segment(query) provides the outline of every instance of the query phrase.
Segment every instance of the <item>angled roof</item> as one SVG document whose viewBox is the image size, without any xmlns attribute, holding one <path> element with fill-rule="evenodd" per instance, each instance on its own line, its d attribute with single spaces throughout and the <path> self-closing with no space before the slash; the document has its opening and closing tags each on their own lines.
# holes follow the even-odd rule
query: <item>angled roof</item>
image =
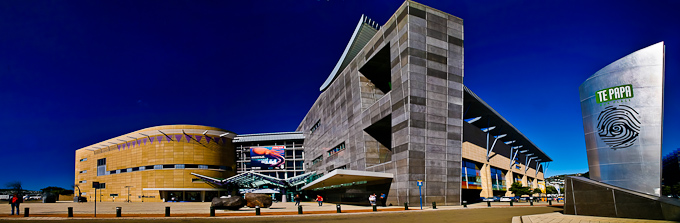
<svg viewBox="0 0 680 223">
<path fill-rule="evenodd" d="M 365 15 L 362 15 L 359 21 L 349 42 L 340 58 L 332 71 L 329 76 L 320 88 L 320 91 L 324 91 L 331 84 L 338 74 L 342 72 L 345 68 L 363 48 L 377 32 L 380 28 L 380 26 Z"/>
<path fill-rule="evenodd" d="M 549 162 L 553 160 L 539 148 L 530 140 L 508 121 L 503 117 L 489 105 L 480 98 L 466 86 L 464 88 L 465 93 L 464 96 L 464 119 L 479 117 L 481 116 L 482 120 L 471 123 L 480 129 L 490 127 L 486 125 L 497 126 L 496 130 L 500 130 L 502 125 L 503 134 L 507 134 L 506 140 L 517 140 L 513 145 L 520 145 L 524 146 L 519 150 L 530 150 L 526 153 L 532 153 L 540 159 L 540 162 Z"/>
<path fill-rule="evenodd" d="M 271 133 L 251 134 L 237 135 L 233 141 L 234 143 L 247 142 L 271 141 L 280 140 L 288 140 L 303 139 L 305 138 L 303 132 L 280 132 L 278 133 Z"/>
</svg>

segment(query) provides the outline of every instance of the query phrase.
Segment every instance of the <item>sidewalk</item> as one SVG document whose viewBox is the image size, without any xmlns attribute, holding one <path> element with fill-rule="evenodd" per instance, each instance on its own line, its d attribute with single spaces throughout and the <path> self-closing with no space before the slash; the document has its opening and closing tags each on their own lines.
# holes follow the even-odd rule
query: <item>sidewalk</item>
<svg viewBox="0 0 680 223">
<path fill-rule="evenodd" d="M 549 213 L 545 214 L 541 214 L 522 216 L 517 216 L 512 218 L 512 223 L 575 223 L 587 223 L 591 222 L 608 223 L 630 223 L 634 222 L 639 223 L 670 223 L 675 221 L 652 220 L 638 219 L 616 218 L 602 217 L 588 216 L 566 215 L 559 213 Z"/>
<path fill-rule="evenodd" d="M 115 218 L 116 207 L 121 207 L 122 211 L 122 217 L 143 218 L 153 218 L 164 217 L 165 207 L 171 207 L 171 217 L 209 217 L 210 209 L 210 202 L 200 203 L 154 203 L 150 202 L 144 203 L 105 202 L 101 203 L 97 202 L 97 218 Z M 74 218 L 90 218 L 94 217 L 94 202 L 80 203 L 67 202 L 65 203 L 25 203 L 21 205 L 21 215 L 10 215 L 10 205 L 0 205 L 0 219 L 12 219 L 23 218 L 23 213 L 26 207 L 30 209 L 30 217 L 44 217 L 62 219 L 67 218 L 67 213 L 68 207 L 73 207 Z M 292 201 L 285 203 L 275 203 L 269 208 L 261 208 L 261 216 L 287 215 L 298 215 L 297 208 Z M 332 203 L 326 203 L 322 206 L 318 206 L 317 202 L 302 202 L 303 212 L 305 215 L 314 214 L 337 214 L 336 205 Z M 215 215 L 219 217 L 255 216 L 255 208 L 244 207 L 237 211 L 223 210 L 215 210 Z M 368 206 L 359 206 L 342 204 L 341 209 L 342 213 L 368 213 L 373 212 L 372 207 Z M 492 208 L 515 208 L 530 207 L 530 203 L 514 203 L 514 207 L 510 207 L 509 202 L 491 202 Z M 394 212 L 405 211 L 403 206 L 389 206 L 385 207 L 377 207 L 378 212 Z M 486 202 L 468 205 L 468 209 L 479 209 L 488 208 Z M 464 209 L 463 206 L 438 206 L 436 210 L 441 210 Z M 420 203 L 416 206 L 410 205 L 408 211 L 420 211 Z M 534 207 L 546 207 L 548 203 L 534 203 Z M 430 206 L 423 206 L 423 211 L 436 211 Z M 561 204 L 553 206 L 561 206 Z"/>
</svg>

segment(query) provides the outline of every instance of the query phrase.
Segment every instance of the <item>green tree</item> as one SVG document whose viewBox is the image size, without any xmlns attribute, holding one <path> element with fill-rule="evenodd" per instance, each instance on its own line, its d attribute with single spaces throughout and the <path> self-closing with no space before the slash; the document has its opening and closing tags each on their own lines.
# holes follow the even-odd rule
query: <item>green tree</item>
<svg viewBox="0 0 680 223">
<path fill-rule="evenodd" d="M 663 186 L 662 187 L 662 195 L 667 196 L 667 195 L 671 195 L 673 194 L 672 187 L 665 185 Z"/>
<path fill-rule="evenodd" d="M 556 188 L 553 186 L 547 186 L 546 189 L 546 194 L 556 194 L 558 193 Z"/>
<path fill-rule="evenodd" d="M 535 188 L 533 191 L 534 194 L 538 194 L 538 197 L 540 197 L 542 193 L 542 190 L 538 188 Z"/>
<path fill-rule="evenodd" d="M 60 194 L 64 191 L 66 191 L 66 189 L 60 187 L 50 186 L 42 189 L 41 188 L 41 192 L 44 193 Z"/>
<path fill-rule="evenodd" d="M 530 195 L 531 193 L 530 188 L 522 186 L 521 182 L 514 182 L 511 186 L 509 190 L 510 191 L 515 195 L 515 196 L 520 197 L 523 195 Z"/>
<path fill-rule="evenodd" d="M 23 192 L 22 183 L 19 181 L 14 181 L 6 184 L 6 188 L 7 187 L 14 192 L 12 193 L 17 193 L 21 194 Z"/>
</svg>

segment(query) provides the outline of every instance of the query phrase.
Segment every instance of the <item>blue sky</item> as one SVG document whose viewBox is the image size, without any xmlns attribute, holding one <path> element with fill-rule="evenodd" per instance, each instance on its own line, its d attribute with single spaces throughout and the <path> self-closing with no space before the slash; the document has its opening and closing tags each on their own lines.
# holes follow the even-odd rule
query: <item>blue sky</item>
<svg viewBox="0 0 680 223">
<path fill-rule="evenodd" d="M 71 187 L 74 178 L 75 150 L 104 140 L 147 127 L 168 124 L 191 124 L 215 126 L 241 134 L 295 130 L 299 123 L 319 94 L 318 89 L 331 71 L 344 49 L 362 13 L 382 24 L 396 11 L 403 1 L 331 1 L 0 1 L 0 155 L 0 188 L 8 181 L 21 180 L 27 189 L 38 189 L 48 186 Z M 678 57 L 680 53 L 680 16 L 677 12 L 679 1 L 419 1 L 424 4 L 465 19 L 465 84 L 507 119 L 555 160 L 547 171 L 547 175 L 582 172 L 588 171 L 577 87 L 588 77 L 608 64 L 637 50 L 661 41 L 666 41 L 666 68 L 664 154 L 680 146 L 679 131 L 671 126 L 680 125 L 678 98 L 680 90 L 673 85 L 680 83 Z"/>
</svg>

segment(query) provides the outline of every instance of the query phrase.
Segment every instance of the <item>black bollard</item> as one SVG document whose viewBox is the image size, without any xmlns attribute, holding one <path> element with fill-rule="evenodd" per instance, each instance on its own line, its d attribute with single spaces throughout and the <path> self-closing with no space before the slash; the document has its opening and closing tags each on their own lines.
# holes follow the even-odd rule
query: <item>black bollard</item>
<svg viewBox="0 0 680 223">
<path fill-rule="evenodd" d="M 513 200 L 510 200 L 510 206 L 513 206 Z"/>
<path fill-rule="evenodd" d="M 68 217 L 73 217 L 73 207 L 68 207 Z"/>
<path fill-rule="evenodd" d="M 298 206 L 298 214 L 301 215 L 303 214 L 303 210 L 302 206 Z"/>
<path fill-rule="evenodd" d="M 408 204 L 406 201 L 404 204 L 405 210 L 408 210 Z"/>
<path fill-rule="evenodd" d="M 490 201 L 487 201 L 487 207 L 491 207 L 491 205 Z"/>
<path fill-rule="evenodd" d="M 548 200 L 549 205 L 551 206 L 552 204 L 552 200 Z"/>
<path fill-rule="evenodd" d="M 165 208 L 165 217 L 170 217 L 170 208 L 171 207 L 167 206 Z"/>
<path fill-rule="evenodd" d="M 467 201 L 463 201 L 463 207 L 466 208 L 467 208 Z"/>
<path fill-rule="evenodd" d="M 255 213 L 256 215 L 260 215 L 261 214 L 260 211 L 260 207 L 258 206 L 256 206 L 255 209 L 256 212 Z"/>
<path fill-rule="evenodd" d="M 24 217 L 29 217 L 29 208 L 27 208 L 29 207 L 25 208 L 24 213 Z"/>
<path fill-rule="evenodd" d="M 533 206 L 533 200 L 530 200 L 530 206 Z"/>
<path fill-rule="evenodd" d="M 120 207 L 116 207 L 116 217 L 121 217 L 122 208 Z"/>
<path fill-rule="evenodd" d="M 210 216 L 213 217 L 215 216 L 215 208 L 211 206 L 210 209 Z"/>
<path fill-rule="evenodd" d="M 436 206 L 436 202 L 432 202 L 433 209 L 437 209 Z"/>
<path fill-rule="evenodd" d="M 336 204 L 336 211 L 337 213 L 341 213 L 341 208 L 340 204 Z"/>
<path fill-rule="evenodd" d="M 376 205 L 372 205 L 373 212 L 377 212 L 377 206 Z"/>
</svg>

